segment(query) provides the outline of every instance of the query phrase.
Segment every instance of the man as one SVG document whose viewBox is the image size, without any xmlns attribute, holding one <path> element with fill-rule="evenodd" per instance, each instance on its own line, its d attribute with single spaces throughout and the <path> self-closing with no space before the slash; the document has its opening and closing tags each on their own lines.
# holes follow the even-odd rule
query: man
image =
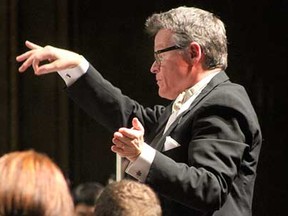
<svg viewBox="0 0 288 216">
<path fill-rule="evenodd" d="M 180 7 L 158 14 L 154 14 L 146 20 L 146 29 L 154 38 L 154 50 L 155 60 L 151 67 L 151 72 L 155 75 L 159 90 L 159 96 L 173 101 L 170 105 L 166 107 L 159 105 L 152 107 L 144 107 L 128 97 L 106 80 L 81 56 L 72 52 L 49 46 L 43 48 L 30 42 L 26 42 L 26 46 L 31 50 L 17 57 L 17 61 L 23 62 L 18 71 L 23 72 L 32 64 L 35 74 L 39 75 L 55 71 L 63 78 L 67 86 L 67 92 L 73 100 L 94 118 L 114 132 L 112 151 L 127 159 L 129 163 L 126 170 L 127 174 L 152 187 L 159 196 L 163 210 L 163 215 L 195 215 L 248 216 L 252 214 L 252 201 L 256 170 L 262 139 L 260 127 L 254 110 L 245 89 L 241 86 L 231 82 L 224 71 L 227 66 L 227 41 L 225 28 L 223 22 L 212 13 L 193 7 Z M 39 65 L 42 60 L 50 60 L 49 64 Z"/>
</svg>

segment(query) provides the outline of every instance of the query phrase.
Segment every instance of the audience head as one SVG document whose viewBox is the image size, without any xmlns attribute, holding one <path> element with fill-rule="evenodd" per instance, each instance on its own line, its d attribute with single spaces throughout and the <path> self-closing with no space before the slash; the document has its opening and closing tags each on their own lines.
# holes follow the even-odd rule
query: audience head
<svg viewBox="0 0 288 216">
<path fill-rule="evenodd" d="M 153 190 L 148 186 L 139 182 L 131 180 L 122 180 L 107 185 L 96 202 L 95 211 L 95 216 L 158 216 L 162 215 L 162 212 L 159 199 Z"/>
<path fill-rule="evenodd" d="M 74 201 L 75 209 L 75 216 L 90 216 L 94 215 L 95 203 L 97 199 L 102 191 L 104 187 L 103 185 L 97 182 L 87 182 L 80 184 L 76 187 L 73 189 L 72 193 Z"/>
<path fill-rule="evenodd" d="M 47 156 L 44 154 L 36 152 L 33 150 L 29 150 L 25 151 L 17 151 L 5 154 L 0 159 L 0 216 L 69 216 L 73 215 L 73 201 L 67 184 L 63 174 L 59 167 Z"/>
</svg>

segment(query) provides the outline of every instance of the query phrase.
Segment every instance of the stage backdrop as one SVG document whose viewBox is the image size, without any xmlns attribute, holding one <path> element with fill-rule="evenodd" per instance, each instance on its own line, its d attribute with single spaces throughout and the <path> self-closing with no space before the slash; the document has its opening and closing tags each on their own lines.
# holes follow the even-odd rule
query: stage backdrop
<svg viewBox="0 0 288 216">
<path fill-rule="evenodd" d="M 0 154 L 16 150 L 31 149 L 46 153 L 57 162 L 71 182 L 71 186 L 86 181 L 97 181 L 105 184 L 115 172 L 115 155 L 110 150 L 112 134 L 76 106 L 67 96 L 63 90 L 66 86 L 56 73 L 43 76 L 35 76 L 30 68 L 24 75 L 17 72 L 18 65 L 15 60 L 16 55 L 25 51 L 24 42 L 30 40 L 41 45 L 52 45 L 72 50 L 83 55 L 109 80 L 126 94 L 147 106 L 157 103 L 167 104 L 169 102 L 158 98 L 156 84 L 153 76 L 149 71 L 153 59 L 153 42 L 144 32 L 144 23 L 147 16 L 154 12 L 160 12 L 179 5 L 196 6 L 215 12 L 226 23 L 229 46 L 229 66 L 227 72 L 232 80 L 246 87 L 257 112 L 263 131 L 264 141 L 260 159 L 255 191 L 253 215 L 260 216 L 275 216 L 286 215 L 287 209 L 287 149 L 287 96 L 288 91 L 287 78 L 287 17 L 287 1 L 281 0 L 235 1 L 231 0 L 205 1 L 148 0 L 131 3 L 124 1 L 60 0 L 1 0 L 0 11 Z"/>
</svg>

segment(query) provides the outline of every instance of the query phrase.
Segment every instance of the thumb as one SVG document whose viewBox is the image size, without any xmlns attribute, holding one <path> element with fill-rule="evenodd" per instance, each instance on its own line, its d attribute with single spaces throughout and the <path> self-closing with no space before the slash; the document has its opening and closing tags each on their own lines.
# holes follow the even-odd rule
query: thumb
<svg viewBox="0 0 288 216">
<path fill-rule="evenodd" d="M 134 117 L 132 120 L 132 125 L 134 129 L 144 132 L 144 128 L 141 123 L 138 119 L 139 118 Z"/>
</svg>

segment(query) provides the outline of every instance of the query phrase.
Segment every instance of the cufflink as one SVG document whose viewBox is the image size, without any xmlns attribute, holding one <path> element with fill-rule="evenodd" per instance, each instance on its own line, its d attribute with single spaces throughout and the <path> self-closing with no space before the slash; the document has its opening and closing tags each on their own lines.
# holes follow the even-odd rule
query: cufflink
<svg viewBox="0 0 288 216">
<path fill-rule="evenodd" d="M 140 170 L 136 172 L 136 175 L 140 177 L 142 174 Z"/>
</svg>

